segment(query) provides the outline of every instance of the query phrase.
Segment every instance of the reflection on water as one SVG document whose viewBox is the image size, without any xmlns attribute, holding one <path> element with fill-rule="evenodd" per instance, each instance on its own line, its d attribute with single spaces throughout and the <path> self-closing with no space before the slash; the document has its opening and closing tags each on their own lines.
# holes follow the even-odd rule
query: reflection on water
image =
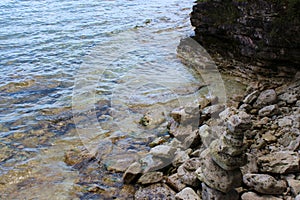
<svg viewBox="0 0 300 200">
<path fill-rule="evenodd" d="M 64 155 L 67 150 L 84 145 L 89 151 L 93 152 L 100 147 L 107 147 L 101 157 L 106 167 L 113 166 L 114 160 L 125 153 L 138 157 L 148 150 L 147 143 L 156 136 L 165 132 L 166 119 L 170 110 L 195 99 L 201 94 L 208 93 L 205 89 L 198 90 L 202 84 L 200 76 L 184 66 L 176 56 L 176 48 L 181 38 L 191 34 L 192 29 L 189 25 L 189 13 L 193 2 L 188 0 L 182 1 L 157 1 L 146 2 L 139 0 L 134 1 L 122 0 L 115 1 L 107 0 L 103 1 L 87 0 L 83 1 L 65 0 L 45 0 L 39 1 L 25 0 L 11 1 L 5 0 L 0 2 L 0 80 L 0 199 L 73 199 L 83 194 L 78 193 L 74 184 L 79 178 L 78 172 L 64 163 Z M 108 192 L 107 186 L 121 187 L 120 175 L 107 175 L 110 179 L 104 177 L 104 173 L 97 178 Z M 143 114 L 152 111 L 155 126 L 150 129 L 141 128 L 139 121 Z M 239 84 L 233 88 L 240 88 Z"/>
</svg>

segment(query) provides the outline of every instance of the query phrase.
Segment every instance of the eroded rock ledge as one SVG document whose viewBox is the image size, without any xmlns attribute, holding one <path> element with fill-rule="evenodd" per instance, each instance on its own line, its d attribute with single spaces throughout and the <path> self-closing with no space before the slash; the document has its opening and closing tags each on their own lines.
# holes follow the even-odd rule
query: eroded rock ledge
<svg viewBox="0 0 300 200">
<path fill-rule="evenodd" d="M 300 1 L 296 0 L 284 0 L 280 1 L 274 0 L 226 0 L 222 1 L 218 0 L 198 0 L 191 14 L 191 22 L 195 29 L 195 39 L 203 45 L 207 49 L 220 54 L 223 56 L 243 60 L 257 65 L 268 66 L 268 67 L 281 65 L 290 66 L 297 66 L 299 69 L 300 57 L 300 40 L 299 36 L 300 24 Z"/>
</svg>

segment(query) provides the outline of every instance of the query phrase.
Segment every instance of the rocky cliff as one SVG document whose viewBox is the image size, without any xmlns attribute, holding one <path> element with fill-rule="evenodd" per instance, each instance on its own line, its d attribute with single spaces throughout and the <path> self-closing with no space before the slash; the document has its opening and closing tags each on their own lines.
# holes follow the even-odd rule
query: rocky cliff
<svg viewBox="0 0 300 200">
<path fill-rule="evenodd" d="M 288 64 L 290 66 L 294 65 L 299 67 L 300 59 L 300 30 L 300 0 L 294 0 L 221 0 L 198 0 L 194 6 L 191 15 L 191 22 L 195 29 L 195 39 L 199 42 L 206 48 L 211 51 L 216 52 L 226 57 L 233 57 L 240 60 L 245 60 L 252 63 L 266 66 Z"/>
</svg>

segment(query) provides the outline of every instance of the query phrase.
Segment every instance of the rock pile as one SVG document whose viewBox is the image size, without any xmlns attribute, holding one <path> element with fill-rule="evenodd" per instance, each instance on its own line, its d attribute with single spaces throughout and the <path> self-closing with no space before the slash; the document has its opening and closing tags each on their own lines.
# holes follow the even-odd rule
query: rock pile
<svg viewBox="0 0 300 200">
<path fill-rule="evenodd" d="M 207 150 L 203 151 L 200 156 L 201 160 L 201 166 L 196 172 L 200 181 L 202 181 L 202 200 L 211 199 L 238 199 L 239 195 L 234 189 L 241 186 L 242 182 L 242 174 L 240 168 L 247 163 L 247 158 L 245 151 L 247 146 L 244 142 L 244 134 L 251 126 L 250 116 L 243 111 L 233 110 L 235 113 L 229 112 L 230 108 L 221 113 L 226 120 L 225 124 L 227 127 L 220 139 L 217 139 L 212 142 Z"/>
</svg>

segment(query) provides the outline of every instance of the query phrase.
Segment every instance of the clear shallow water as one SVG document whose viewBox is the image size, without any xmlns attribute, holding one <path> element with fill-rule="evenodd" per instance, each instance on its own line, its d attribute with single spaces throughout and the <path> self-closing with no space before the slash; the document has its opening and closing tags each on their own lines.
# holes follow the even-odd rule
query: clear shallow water
<svg viewBox="0 0 300 200">
<path fill-rule="evenodd" d="M 200 77 L 180 63 L 176 55 L 176 48 L 181 38 L 191 35 L 192 29 L 189 24 L 189 13 L 193 2 L 189 0 L 181 1 L 174 0 L 145 2 L 140 0 L 97 1 L 93 0 L 78 1 L 72 0 L 45 0 L 39 1 L 27 0 L 9 1 L 5 0 L 0 2 L 0 123 L 0 199 L 73 199 L 73 184 L 78 177 L 78 172 L 67 166 L 63 161 L 65 151 L 83 144 L 92 152 L 104 138 L 118 138 L 118 143 L 106 159 L 108 163 L 116 151 L 118 154 L 126 152 L 131 143 L 131 152 L 142 153 L 145 149 L 145 141 L 165 131 L 160 129 L 142 129 L 138 122 L 145 112 L 152 111 L 159 124 L 171 109 L 197 98 L 197 89 L 200 84 Z"/>
</svg>

